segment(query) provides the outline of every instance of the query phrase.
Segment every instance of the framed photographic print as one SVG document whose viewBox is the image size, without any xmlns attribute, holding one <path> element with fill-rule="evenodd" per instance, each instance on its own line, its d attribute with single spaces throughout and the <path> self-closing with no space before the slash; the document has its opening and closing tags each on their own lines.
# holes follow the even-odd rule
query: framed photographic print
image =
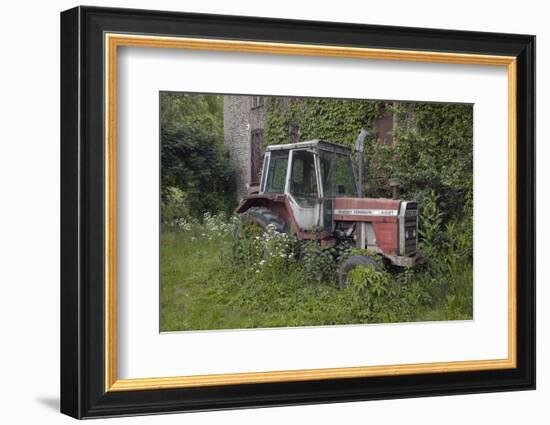
<svg viewBox="0 0 550 425">
<path fill-rule="evenodd" d="M 535 267 L 534 36 L 88 7 L 78 7 L 61 13 L 61 192 L 62 196 L 61 361 L 61 412 L 79 418 L 530 389 L 535 388 Z"/>
</svg>

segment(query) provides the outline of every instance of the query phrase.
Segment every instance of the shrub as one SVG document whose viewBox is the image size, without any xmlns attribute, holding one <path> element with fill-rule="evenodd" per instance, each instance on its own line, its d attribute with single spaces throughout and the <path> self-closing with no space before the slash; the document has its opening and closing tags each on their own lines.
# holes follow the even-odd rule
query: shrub
<svg viewBox="0 0 550 425">
<path fill-rule="evenodd" d="M 161 221 L 163 225 L 167 225 L 173 227 L 180 227 L 176 220 L 184 220 L 189 217 L 189 208 L 187 204 L 186 195 L 179 187 L 170 186 L 164 189 L 164 196 L 161 197 Z"/>
<path fill-rule="evenodd" d="M 349 287 L 354 291 L 360 294 L 367 294 L 378 298 L 384 296 L 388 290 L 389 284 L 389 276 L 386 272 L 377 270 L 371 265 L 357 267 L 350 272 L 348 277 Z"/>
<path fill-rule="evenodd" d="M 334 279 L 335 271 L 335 263 L 334 258 L 335 252 L 334 248 L 327 248 L 323 249 L 318 241 L 313 240 L 303 242 L 303 265 L 305 274 L 315 282 L 320 283 L 327 280 L 330 281 Z"/>
<path fill-rule="evenodd" d="M 230 213 L 236 205 L 236 197 L 235 168 L 225 153 L 225 149 L 217 136 L 206 133 L 202 130 L 189 127 L 181 127 L 177 128 L 165 127 L 161 129 L 161 141 L 162 145 L 161 158 L 161 186 L 163 190 L 162 197 L 166 198 L 166 188 L 175 186 L 186 193 L 186 198 L 190 214 L 199 219 L 205 212 L 215 213 L 220 212 Z"/>
<path fill-rule="evenodd" d="M 243 222 L 237 218 L 234 222 L 233 260 L 240 265 L 259 274 L 263 270 L 283 270 L 288 264 L 296 261 L 296 241 L 293 235 L 278 232 L 270 225 L 264 230 L 253 223 Z"/>
<path fill-rule="evenodd" d="M 343 260 L 349 256 L 351 249 L 347 243 L 341 244 L 337 246 L 323 248 L 317 240 L 309 240 L 301 242 L 301 249 L 304 272 L 309 279 L 317 283 L 325 282 L 331 284 L 335 283 L 337 279 L 337 272 L 339 267 Z"/>
</svg>

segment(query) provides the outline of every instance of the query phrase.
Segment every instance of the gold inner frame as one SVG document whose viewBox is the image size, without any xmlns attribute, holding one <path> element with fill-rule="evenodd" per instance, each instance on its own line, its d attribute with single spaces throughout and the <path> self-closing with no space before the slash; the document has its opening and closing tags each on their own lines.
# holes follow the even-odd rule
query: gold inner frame
<svg viewBox="0 0 550 425">
<path fill-rule="evenodd" d="M 260 383 L 400 375 L 505 369 L 515 368 L 517 364 L 516 341 L 517 324 L 516 319 L 516 254 L 517 250 L 516 207 L 516 83 L 516 57 L 485 55 L 364 48 L 226 40 L 168 37 L 105 33 L 105 50 L 105 213 L 105 391 L 120 391 Z M 116 365 L 117 359 L 116 290 L 117 236 L 116 221 L 116 162 L 117 50 L 119 46 L 200 50 L 350 58 L 400 61 L 502 66 L 507 67 L 508 77 L 508 358 L 502 359 L 370 366 L 240 373 L 122 379 L 117 378 Z"/>
</svg>

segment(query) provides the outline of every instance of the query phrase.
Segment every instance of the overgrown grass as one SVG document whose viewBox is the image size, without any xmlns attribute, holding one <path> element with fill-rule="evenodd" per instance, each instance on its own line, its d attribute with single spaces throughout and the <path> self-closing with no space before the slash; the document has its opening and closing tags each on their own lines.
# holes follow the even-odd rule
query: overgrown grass
<svg viewBox="0 0 550 425">
<path fill-rule="evenodd" d="M 313 242 L 298 244 L 293 238 L 270 231 L 263 234 L 249 227 L 242 227 L 238 244 L 234 247 L 232 231 L 234 223 L 219 216 L 206 215 L 203 222 L 180 220 L 164 228 L 161 240 L 161 331 L 224 329 L 378 323 L 465 319 L 472 319 L 472 266 L 470 257 L 461 253 L 455 241 L 424 246 L 430 255 L 425 264 L 413 270 L 400 271 L 384 269 L 360 268 L 351 273 L 349 287 L 340 290 L 336 282 L 336 270 L 345 257 L 351 253 L 351 249 L 322 250 Z M 457 229 L 451 229 L 450 237 L 456 238 L 460 236 Z"/>
</svg>

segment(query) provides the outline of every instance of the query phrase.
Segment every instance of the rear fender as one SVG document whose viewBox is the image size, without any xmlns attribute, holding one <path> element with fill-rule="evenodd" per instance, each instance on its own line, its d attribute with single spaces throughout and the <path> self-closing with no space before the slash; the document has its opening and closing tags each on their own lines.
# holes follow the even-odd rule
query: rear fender
<svg viewBox="0 0 550 425">
<path fill-rule="evenodd" d="M 276 213 L 288 223 L 289 227 L 299 240 L 308 239 L 315 239 L 320 240 L 323 246 L 333 246 L 335 242 L 334 237 L 329 233 L 325 231 L 317 232 L 309 232 L 299 226 L 294 217 L 287 196 L 280 194 L 259 194 L 248 196 L 236 209 L 234 213 L 241 214 L 253 207 L 263 207 L 268 208 Z"/>
<path fill-rule="evenodd" d="M 246 211 L 252 207 L 264 207 L 272 209 L 278 213 L 281 207 L 285 209 L 285 213 L 280 215 L 286 220 L 288 219 L 285 206 L 285 196 L 280 194 L 258 194 L 256 195 L 251 195 L 244 199 L 238 207 L 236 208 L 235 213 L 240 214 Z"/>
<path fill-rule="evenodd" d="M 235 211 L 236 214 L 241 214 L 253 207 L 262 207 L 267 208 L 279 215 L 284 220 L 288 223 L 290 229 L 294 223 L 290 210 L 288 209 L 285 201 L 286 197 L 280 194 L 258 194 L 256 195 L 251 195 L 242 201 Z"/>
</svg>

